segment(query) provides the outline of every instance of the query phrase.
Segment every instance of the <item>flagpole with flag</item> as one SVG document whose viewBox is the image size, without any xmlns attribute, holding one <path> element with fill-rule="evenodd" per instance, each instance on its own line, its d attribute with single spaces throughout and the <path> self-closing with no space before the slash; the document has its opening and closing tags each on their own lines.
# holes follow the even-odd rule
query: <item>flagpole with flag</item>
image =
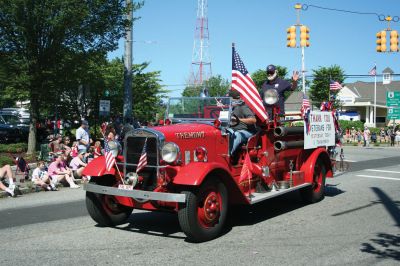
<svg viewBox="0 0 400 266">
<path fill-rule="evenodd" d="M 234 43 L 232 43 L 232 82 L 231 84 L 232 88 L 240 93 L 241 98 L 247 105 L 255 114 L 259 119 L 262 123 L 268 121 L 268 116 L 262 101 L 255 84 L 245 66 L 238 53 L 236 52 Z"/>
</svg>

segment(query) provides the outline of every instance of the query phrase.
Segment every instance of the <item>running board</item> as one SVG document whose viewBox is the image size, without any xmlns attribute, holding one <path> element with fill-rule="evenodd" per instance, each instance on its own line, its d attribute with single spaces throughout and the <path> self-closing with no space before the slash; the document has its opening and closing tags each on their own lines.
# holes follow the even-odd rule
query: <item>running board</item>
<svg viewBox="0 0 400 266">
<path fill-rule="evenodd" d="M 305 183 L 294 187 L 285 189 L 281 189 L 274 191 L 265 192 L 261 193 L 252 193 L 249 199 L 249 203 L 252 204 L 253 204 L 275 197 L 303 188 L 311 185 L 311 183 Z"/>
</svg>

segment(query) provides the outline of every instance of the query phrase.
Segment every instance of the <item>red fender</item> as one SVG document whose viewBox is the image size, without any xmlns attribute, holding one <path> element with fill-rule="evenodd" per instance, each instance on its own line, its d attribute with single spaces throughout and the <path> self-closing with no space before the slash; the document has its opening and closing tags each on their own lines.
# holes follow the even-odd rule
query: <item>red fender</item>
<svg viewBox="0 0 400 266">
<path fill-rule="evenodd" d="M 333 177 L 332 167 L 330 161 L 329 156 L 327 152 L 324 148 L 316 148 L 303 164 L 300 170 L 304 172 L 305 174 L 305 182 L 311 183 L 314 171 L 314 167 L 316 162 L 319 157 L 321 157 L 321 158 L 325 164 L 326 168 L 326 177 Z"/>
<path fill-rule="evenodd" d="M 90 162 L 88 164 L 85 168 L 82 174 L 86 176 L 96 176 L 111 175 L 115 175 L 115 171 L 116 171 L 114 167 L 109 170 L 111 171 L 107 171 L 106 169 L 105 158 L 104 156 L 101 156 L 94 159 Z"/>
<path fill-rule="evenodd" d="M 179 185 L 200 185 L 203 181 L 207 174 L 216 169 L 222 169 L 227 173 L 231 172 L 224 165 L 217 163 L 213 162 L 209 163 L 199 162 L 194 162 L 182 167 L 174 167 L 175 173 L 176 174 L 173 179 L 173 183 Z M 167 169 L 167 173 L 169 172 Z"/>
</svg>

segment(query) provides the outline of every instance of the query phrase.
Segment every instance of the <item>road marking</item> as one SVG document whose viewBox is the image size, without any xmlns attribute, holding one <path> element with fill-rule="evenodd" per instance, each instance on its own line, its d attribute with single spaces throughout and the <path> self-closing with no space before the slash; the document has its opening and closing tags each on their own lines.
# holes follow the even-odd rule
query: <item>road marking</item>
<svg viewBox="0 0 400 266">
<path fill-rule="evenodd" d="M 367 171 L 381 172 L 388 173 L 399 173 L 400 175 L 400 172 L 398 171 L 383 170 L 375 169 L 364 169 Z"/>
<path fill-rule="evenodd" d="M 379 176 L 362 175 L 357 175 L 355 176 L 361 177 L 374 178 L 378 179 L 382 179 L 393 180 L 400 181 L 400 178 L 394 178 Z"/>
<path fill-rule="evenodd" d="M 354 163 L 359 161 L 349 160 L 345 159 L 344 161 L 347 162 L 349 162 Z"/>
</svg>

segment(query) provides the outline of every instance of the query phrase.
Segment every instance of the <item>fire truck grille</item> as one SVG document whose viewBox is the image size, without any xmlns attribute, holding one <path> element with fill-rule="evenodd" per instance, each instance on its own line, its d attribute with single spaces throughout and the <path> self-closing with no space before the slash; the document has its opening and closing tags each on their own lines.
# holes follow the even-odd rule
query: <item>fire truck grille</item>
<svg viewBox="0 0 400 266">
<path fill-rule="evenodd" d="M 138 136 L 132 136 L 127 138 L 126 147 L 127 147 L 126 154 L 126 162 L 129 166 L 129 164 L 138 164 L 140 158 L 143 151 L 143 147 L 146 139 L 146 137 Z M 152 166 L 158 166 L 157 149 L 158 149 L 157 144 L 157 137 L 147 137 L 146 153 L 147 155 L 147 165 Z M 135 170 L 137 167 L 127 167 L 131 170 Z"/>
</svg>

